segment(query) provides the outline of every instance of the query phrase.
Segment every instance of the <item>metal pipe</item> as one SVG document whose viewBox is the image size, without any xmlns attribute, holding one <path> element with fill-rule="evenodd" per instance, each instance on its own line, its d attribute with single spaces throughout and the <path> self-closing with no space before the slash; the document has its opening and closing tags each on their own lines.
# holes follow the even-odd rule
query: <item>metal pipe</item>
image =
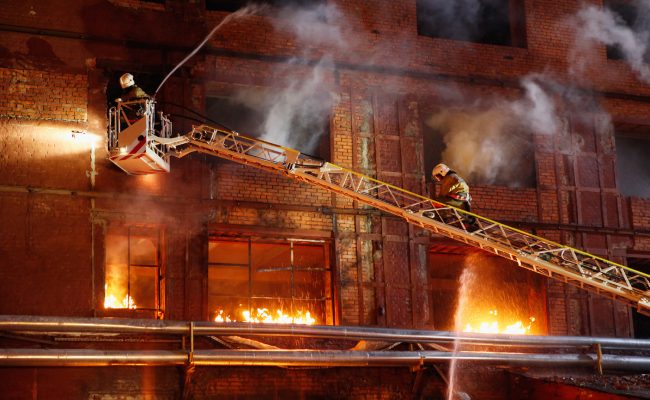
<svg viewBox="0 0 650 400">
<path fill-rule="evenodd" d="M 595 368 L 597 363 L 596 355 L 590 354 L 562 354 L 552 355 L 544 354 L 468 352 L 406 351 L 387 352 L 383 351 L 336 351 L 284 350 L 280 351 L 266 350 L 196 350 L 193 355 L 193 364 L 204 366 L 291 366 L 314 367 L 339 367 L 372 366 L 376 367 L 415 366 L 424 363 L 434 363 L 447 362 L 453 359 L 468 362 L 504 367 L 520 366 L 535 367 L 556 367 Z M 188 362 L 188 351 L 108 351 L 72 349 L 0 349 L 0 366 L 5 367 L 77 366 L 168 366 L 183 365 Z M 603 355 L 602 362 L 603 369 L 608 370 L 646 372 L 650 371 L 650 357 L 632 356 Z"/>
<path fill-rule="evenodd" d="M 562 347 L 591 346 L 599 343 L 602 348 L 637 349 L 650 349 L 650 339 L 642 339 L 599 337 L 547 336 L 464 333 L 441 331 L 394 329 L 367 327 L 321 326 L 239 323 L 218 323 L 203 321 L 193 322 L 193 335 L 198 336 L 292 336 L 335 339 L 370 340 L 417 343 L 448 342 L 458 341 L 467 344 L 505 345 L 539 347 Z M 82 334 L 86 333 L 107 334 L 157 334 L 190 335 L 189 323 L 181 321 L 118 319 L 17 316 L 0 315 L 0 331 L 21 332 L 64 333 Z"/>
</svg>

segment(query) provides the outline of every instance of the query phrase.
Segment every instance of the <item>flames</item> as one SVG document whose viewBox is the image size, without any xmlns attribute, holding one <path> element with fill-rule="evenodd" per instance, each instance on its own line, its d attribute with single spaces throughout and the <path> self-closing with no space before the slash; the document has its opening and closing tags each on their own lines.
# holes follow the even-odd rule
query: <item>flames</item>
<svg viewBox="0 0 650 400">
<path fill-rule="evenodd" d="M 520 321 L 509 324 L 499 319 L 498 315 L 498 311 L 495 309 L 488 312 L 489 316 L 482 320 L 465 323 L 463 331 L 466 332 L 489 333 L 518 334 L 530 334 L 532 325 L 536 321 L 535 317 L 530 317 L 527 325 Z"/>
<path fill-rule="evenodd" d="M 134 299 L 126 293 L 126 289 L 115 285 L 105 284 L 105 293 L 104 308 L 109 309 L 109 308 L 116 309 L 136 309 L 137 307 Z"/>
<path fill-rule="evenodd" d="M 301 310 L 297 311 L 292 315 L 287 314 L 283 309 L 277 309 L 273 312 L 266 308 L 257 308 L 253 313 L 249 310 L 244 310 L 240 312 L 240 318 L 232 317 L 228 314 L 225 313 L 223 309 L 219 309 L 214 320 L 216 322 L 242 322 L 263 323 L 286 324 L 294 324 L 313 325 L 317 322 L 311 315 L 310 311 L 305 311 Z"/>
</svg>

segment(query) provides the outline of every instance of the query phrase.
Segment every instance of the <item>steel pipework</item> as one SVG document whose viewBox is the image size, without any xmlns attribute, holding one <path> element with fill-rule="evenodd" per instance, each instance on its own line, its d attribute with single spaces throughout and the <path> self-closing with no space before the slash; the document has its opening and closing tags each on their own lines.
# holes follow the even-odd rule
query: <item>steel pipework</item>
<svg viewBox="0 0 650 400">
<path fill-rule="evenodd" d="M 492 345 L 538 347 L 582 347 L 599 345 L 603 348 L 632 349 L 650 349 L 650 339 L 640 339 L 599 337 L 549 336 L 461 333 L 442 331 L 412 330 L 368 327 L 288 325 L 253 323 L 216 323 L 204 321 L 191 322 L 179 321 L 122 319 L 82 318 L 25 316 L 0 315 L 0 331 L 15 332 L 37 332 L 51 334 L 162 334 L 191 336 L 289 336 L 319 338 L 419 343 L 459 342 L 464 343 Z"/>
</svg>

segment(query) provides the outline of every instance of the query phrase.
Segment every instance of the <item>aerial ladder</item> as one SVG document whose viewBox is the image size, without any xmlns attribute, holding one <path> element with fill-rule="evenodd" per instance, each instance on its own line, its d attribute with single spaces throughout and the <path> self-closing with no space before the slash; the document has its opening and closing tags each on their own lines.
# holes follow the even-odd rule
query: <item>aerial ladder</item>
<svg viewBox="0 0 650 400">
<path fill-rule="evenodd" d="M 170 172 L 170 157 L 180 158 L 195 152 L 208 154 L 260 169 L 281 174 L 295 180 L 307 183 L 350 198 L 401 218 L 415 225 L 435 233 L 514 261 L 518 266 L 559 281 L 592 291 L 634 307 L 643 314 L 650 315 L 650 275 L 635 270 L 574 248 L 556 243 L 487 218 L 453 207 L 286 147 L 242 135 L 233 130 L 205 125 L 194 126 L 188 134 L 173 136 L 171 122 L 164 114 L 155 112 L 155 102 L 149 98 L 116 105 L 109 110 L 108 148 L 110 160 L 127 173 L 135 175 Z M 135 120 L 125 115 L 136 105 L 141 111 Z M 476 221 L 470 225 L 466 222 L 472 218 Z"/>
</svg>

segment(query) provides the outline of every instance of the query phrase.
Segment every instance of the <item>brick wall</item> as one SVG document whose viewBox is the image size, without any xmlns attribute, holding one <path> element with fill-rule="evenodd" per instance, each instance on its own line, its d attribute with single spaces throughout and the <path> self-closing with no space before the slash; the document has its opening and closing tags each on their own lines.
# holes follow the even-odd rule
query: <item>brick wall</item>
<svg viewBox="0 0 650 400">
<path fill-rule="evenodd" d="M 85 75 L 79 75 L 33 70 L 27 70 L 0 68 L 0 117 L 19 118 L 38 120 L 83 121 L 87 120 L 87 79 Z"/>
<path fill-rule="evenodd" d="M 473 212 L 495 220 L 530 222 L 535 222 L 538 218 L 538 214 L 537 193 L 535 189 L 521 188 L 517 189 L 513 189 L 505 187 L 486 187 L 476 186 L 471 188 L 473 199 Z"/>
</svg>

